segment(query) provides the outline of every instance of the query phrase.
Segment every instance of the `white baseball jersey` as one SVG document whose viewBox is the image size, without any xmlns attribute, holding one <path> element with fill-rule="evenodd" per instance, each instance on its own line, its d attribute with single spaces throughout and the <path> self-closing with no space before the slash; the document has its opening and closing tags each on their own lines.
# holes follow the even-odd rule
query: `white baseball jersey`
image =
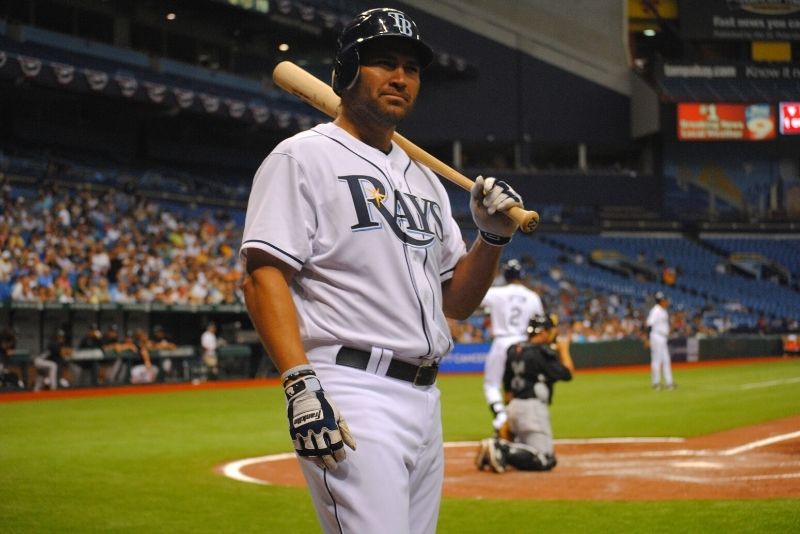
<svg viewBox="0 0 800 534">
<path fill-rule="evenodd" d="M 452 349 L 451 335 L 442 309 L 441 283 L 449 279 L 459 258 L 467 252 L 462 235 L 452 216 L 448 197 L 438 178 L 394 144 L 388 155 L 359 141 L 331 122 L 293 136 L 279 144 L 262 164 L 255 176 L 247 211 L 241 254 L 246 255 L 248 248 L 260 248 L 298 270 L 291 288 L 306 350 L 318 345 L 341 344 L 367 350 L 373 347 L 387 348 L 403 359 L 440 358 Z"/>
<path fill-rule="evenodd" d="M 489 289 L 480 305 L 490 311 L 493 339 L 485 361 L 483 390 L 487 403 L 491 406 L 502 402 L 501 388 L 506 359 L 507 350 L 513 344 L 527 339 L 527 328 L 530 318 L 535 315 L 544 313 L 542 301 L 537 293 L 518 283 L 510 283 L 503 286 L 494 286 Z M 505 422 L 505 412 L 499 412 L 492 423 L 496 430 Z"/>
<path fill-rule="evenodd" d="M 489 310 L 493 337 L 510 336 L 526 336 L 526 331 L 529 321 L 532 316 L 544 313 L 543 305 L 540 296 L 535 292 L 521 284 L 515 283 L 510 283 L 506 285 L 490 287 L 481 304 L 481 306 Z"/>
<path fill-rule="evenodd" d="M 658 304 L 656 304 L 650 311 L 646 320 L 646 326 L 651 327 L 650 337 L 658 337 L 667 338 L 669 335 L 669 318 L 667 310 Z"/>
</svg>

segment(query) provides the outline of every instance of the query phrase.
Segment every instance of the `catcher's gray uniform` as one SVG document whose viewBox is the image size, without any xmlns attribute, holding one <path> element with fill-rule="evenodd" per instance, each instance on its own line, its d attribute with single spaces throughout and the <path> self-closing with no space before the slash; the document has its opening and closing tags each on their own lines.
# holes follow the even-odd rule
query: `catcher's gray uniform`
<svg viewBox="0 0 800 534">
<path fill-rule="evenodd" d="M 571 381 L 572 373 L 561 361 L 557 353 L 546 344 L 534 344 L 525 342 L 516 344 L 509 348 L 503 382 L 506 393 L 511 396 L 507 409 L 509 430 L 513 437 L 513 442 L 498 438 L 488 438 L 482 441 L 475 465 L 481 470 L 487 465 L 497 472 L 502 472 L 508 464 L 520 470 L 544 471 L 552 469 L 557 464 L 553 446 L 553 438 L 548 406 L 552 402 L 553 384 L 559 380 Z"/>
</svg>

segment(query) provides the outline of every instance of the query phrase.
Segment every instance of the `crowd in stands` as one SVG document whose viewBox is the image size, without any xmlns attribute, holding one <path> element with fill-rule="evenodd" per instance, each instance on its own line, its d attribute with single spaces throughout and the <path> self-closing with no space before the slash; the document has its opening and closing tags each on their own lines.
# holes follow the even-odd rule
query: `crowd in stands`
<svg viewBox="0 0 800 534">
<path fill-rule="evenodd" d="M 0 301 L 116 304 L 120 303 L 201 304 L 243 304 L 240 286 L 242 268 L 236 253 L 241 237 L 241 228 L 232 217 L 206 211 L 200 214 L 167 207 L 140 193 L 135 186 L 119 188 L 41 179 L 36 189 L 14 189 L 0 172 Z M 651 303 L 609 289 L 605 292 L 579 284 L 554 262 L 546 271 L 529 266 L 528 285 L 540 294 L 548 309 L 560 315 L 563 333 L 577 343 L 642 336 L 645 313 Z M 736 326 L 724 312 L 708 319 L 716 311 L 711 304 L 695 309 L 670 309 L 675 335 L 712 335 L 726 332 Z M 450 324 L 457 343 L 489 341 L 488 318 L 479 312 L 468 320 Z M 656 262 L 661 283 L 672 287 L 682 274 L 679 268 Z M 761 325 L 758 331 L 767 332 L 771 325 Z M 535 263 L 533 257 L 522 260 Z"/>
<path fill-rule="evenodd" d="M 74 189 L 56 186 L 55 182 L 44 182 L 31 196 L 13 195 L 8 180 L 3 180 L 0 203 L 0 300 L 51 302 L 199 304 L 235 304 L 243 302 L 238 287 L 242 269 L 236 255 L 241 231 L 232 219 L 219 218 L 208 212 L 197 218 L 184 216 L 179 211 L 167 210 L 133 190 L 123 191 L 112 189 L 101 191 L 85 186 Z"/>
</svg>

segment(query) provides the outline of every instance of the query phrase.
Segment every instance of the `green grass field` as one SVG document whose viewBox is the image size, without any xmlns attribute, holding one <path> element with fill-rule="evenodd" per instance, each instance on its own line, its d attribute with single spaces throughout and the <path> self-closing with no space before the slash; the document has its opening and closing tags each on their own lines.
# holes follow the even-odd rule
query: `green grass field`
<svg viewBox="0 0 800 534">
<path fill-rule="evenodd" d="M 305 490 L 254 485 L 229 480 L 213 472 L 214 466 L 234 459 L 290 451 L 281 390 L 276 387 L 193 391 L 4 403 L 0 402 L 0 488 L 0 532 L 160 532 L 179 533 L 320 532 Z M 651 392 L 647 372 L 579 373 L 572 383 L 557 385 L 552 416 L 556 438 L 627 436 L 693 436 L 800 414 L 800 359 L 725 366 L 679 368 L 674 372 L 680 389 L 670 392 Z M 797 499 L 734 501 L 606 502 L 500 501 L 469 499 L 444 499 L 438 528 L 441 533 L 595 532 L 800 532 L 800 503 Z M 478 440 L 487 434 L 491 418 L 484 404 L 479 376 L 446 376 L 440 379 L 446 440 Z"/>
</svg>

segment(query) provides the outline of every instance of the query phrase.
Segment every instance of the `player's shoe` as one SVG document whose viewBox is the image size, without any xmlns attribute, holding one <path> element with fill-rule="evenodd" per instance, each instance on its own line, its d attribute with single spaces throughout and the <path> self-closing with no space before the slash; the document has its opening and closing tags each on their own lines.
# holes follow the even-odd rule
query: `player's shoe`
<svg viewBox="0 0 800 534">
<path fill-rule="evenodd" d="M 657 383 L 653 383 L 655 384 L 652 384 L 652 389 L 657 391 L 662 389 L 661 384 Z"/>
<path fill-rule="evenodd" d="M 669 384 L 666 387 L 667 390 L 674 390 L 677 388 L 677 384 L 673 383 Z"/>
<path fill-rule="evenodd" d="M 500 440 L 496 439 L 490 439 L 488 442 L 488 455 L 487 455 L 489 467 L 496 473 L 502 473 L 505 471 L 507 463 L 505 456 L 501 448 Z"/>
<path fill-rule="evenodd" d="M 477 469 L 482 471 L 485 467 L 490 465 L 489 462 L 489 445 L 492 440 L 491 438 L 487 438 L 482 440 L 479 444 L 479 449 L 477 454 L 475 458 L 475 465 Z"/>
</svg>

